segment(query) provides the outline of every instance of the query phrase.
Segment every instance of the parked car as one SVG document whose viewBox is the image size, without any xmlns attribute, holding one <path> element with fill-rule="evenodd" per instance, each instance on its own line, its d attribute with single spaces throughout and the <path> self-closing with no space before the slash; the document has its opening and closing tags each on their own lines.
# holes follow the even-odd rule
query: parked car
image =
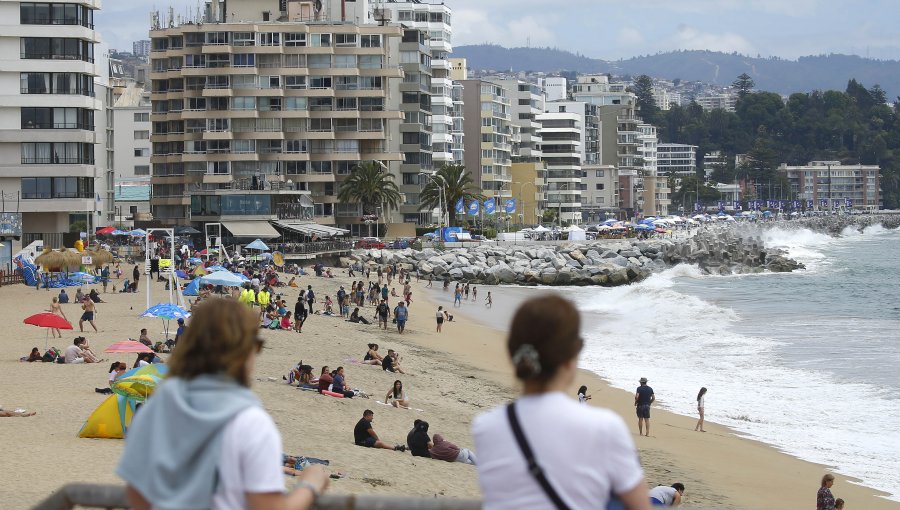
<svg viewBox="0 0 900 510">
<path fill-rule="evenodd" d="M 357 241 L 355 248 L 360 249 L 381 249 L 385 248 L 385 243 L 380 240 L 380 239 L 372 237 L 365 237 Z"/>
<path fill-rule="evenodd" d="M 390 243 L 388 246 L 391 249 L 404 249 L 408 248 L 415 242 L 415 238 L 398 238 Z"/>
</svg>

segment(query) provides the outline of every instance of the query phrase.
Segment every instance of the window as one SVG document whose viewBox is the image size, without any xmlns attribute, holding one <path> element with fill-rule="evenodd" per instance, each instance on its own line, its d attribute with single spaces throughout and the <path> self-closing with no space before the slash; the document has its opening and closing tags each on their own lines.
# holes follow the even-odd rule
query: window
<svg viewBox="0 0 900 510">
<path fill-rule="evenodd" d="M 284 77 L 285 85 L 285 89 L 306 89 L 306 76 L 292 75 L 287 75 Z"/>
<path fill-rule="evenodd" d="M 74 108 L 53 108 L 46 107 L 42 108 L 21 108 L 21 129 L 93 129 L 94 114 L 93 110 Z"/>
<path fill-rule="evenodd" d="M 337 47 L 357 47 L 357 34 L 343 34 L 339 33 L 334 35 L 335 45 Z"/>
<path fill-rule="evenodd" d="M 411 11 L 399 11 L 398 14 L 398 21 L 412 21 L 413 19 L 413 12 Z"/>
<path fill-rule="evenodd" d="M 261 46 L 280 46 L 280 33 L 258 33 L 258 44 Z"/>
<path fill-rule="evenodd" d="M 24 25 L 32 24 L 41 25 L 80 25 L 89 28 L 93 28 L 93 11 L 90 7 L 76 5 L 72 3 L 46 3 L 24 2 L 20 4 L 20 22 Z"/>
<path fill-rule="evenodd" d="M 282 111 L 282 98 L 268 97 L 261 97 L 258 99 L 259 111 Z"/>
<path fill-rule="evenodd" d="M 191 68 L 202 68 L 206 67 L 206 55 L 185 55 L 184 67 Z"/>
<path fill-rule="evenodd" d="M 306 46 L 307 34 L 305 33 L 284 33 L 284 46 L 293 47 L 297 47 Z"/>
<path fill-rule="evenodd" d="M 233 140 L 233 152 L 238 154 L 243 153 L 254 153 L 256 150 L 256 145 L 255 140 Z"/>
<path fill-rule="evenodd" d="M 206 98 L 198 97 L 190 97 L 185 99 L 187 104 L 186 110 L 191 111 L 201 111 L 206 110 L 207 106 L 207 102 Z"/>
<path fill-rule="evenodd" d="M 306 61 L 306 55 L 296 54 L 288 54 L 283 56 L 283 60 L 282 67 L 289 68 L 302 68 L 307 66 Z"/>
<path fill-rule="evenodd" d="M 331 47 L 331 34 L 322 33 L 320 34 L 310 34 L 310 47 Z"/>
<path fill-rule="evenodd" d="M 605 184 L 601 183 L 597 183 L 595 186 L 595 189 L 598 190 L 604 190 L 605 188 Z"/>
<path fill-rule="evenodd" d="M 281 88 L 281 76 L 277 75 L 270 76 L 259 76 L 259 87 L 263 89 L 277 89 Z"/>
<path fill-rule="evenodd" d="M 148 157 L 149 155 L 149 149 L 145 148 L 137 148 L 135 149 L 134 150 L 134 157 Z"/>
<path fill-rule="evenodd" d="M 258 88 L 257 76 L 251 75 L 233 75 L 233 79 L 232 86 L 233 89 L 254 89 Z"/>
<path fill-rule="evenodd" d="M 50 38 L 22 37 L 20 45 L 22 59 L 80 60 L 94 63 L 94 47 L 93 43 L 73 38 Z"/>
<path fill-rule="evenodd" d="M 285 140 L 285 153 L 304 153 L 308 152 L 308 140 Z"/>
<path fill-rule="evenodd" d="M 375 47 L 381 47 L 381 37 L 378 33 L 374 35 L 361 35 L 361 41 L 360 46 L 364 48 Z"/>
<path fill-rule="evenodd" d="M 334 55 L 334 67 L 339 68 L 353 68 L 357 67 L 357 59 L 356 55 Z"/>
<path fill-rule="evenodd" d="M 135 165 L 134 168 L 134 175 L 150 175 L 150 166 L 148 165 Z"/>
<path fill-rule="evenodd" d="M 306 110 L 307 108 L 307 97 L 285 97 L 284 100 L 284 109 L 289 111 Z"/>
<path fill-rule="evenodd" d="M 253 46 L 255 43 L 254 32 L 234 32 L 232 35 L 232 46 Z"/>
<path fill-rule="evenodd" d="M 147 140 L 150 138 L 150 134 L 148 130 L 138 130 L 133 132 L 134 140 Z"/>
<path fill-rule="evenodd" d="M 376 69 L 382 67 L 383 59 L 383 55 L 360 55 L 358 58 L 358 64 L 360 68 L 369 69 Z"/>
<path fill-rule="evenodd" d="M 255 54 L 233 54 L 233 67 L 255 67 Z"/>
<path fill-rule="evenodd" d="M 604 170 L 596 170 L 596 177 L 604 177 Z"/>
<path fill-rule="evenodd" d="M 323 89 L 332 87 L 332 77 L 324 77 L 314 76 L 310 78 L 310 89 Z"/>
<path fill-rule="evenodd" d="M 26 94 L 77 94 L 89 96 L 94 96 L 93 83 L 93 77 L 87 75 L 76 73 L 21 73 L 20 78 L 21 93 Z"/>
<path fill-rule="evenodd" d="M 45 142 L 37 143 L 21 143 L 22 161 L 23 164 L 94 164 L 94 148 L 93 144 L 84 143 L 64 142 L 53 143 Z"/>
<path fill-rule="evenodd" d="M 241 96 L 232 98 L 232 110 L 256 110 L 256 98 L 252 96 Z"/>
<path fill-rule="evenodd" d="M 206 32 L 206 39 L 205 43 L 209 45 L 225 45 L 229 43 L 231 33 L 227 32 Z"/>
<path fill-rule="evenodd" d="M 331 67 L 331 55 L 309 55 L 307 61 L 308 59 L 308 68 L 327 68 Z"/>
<path fill-rule="evenodd" d="M 134 113 L 134 114 L 133 118 L 134 122 L 149 122 L 149 113 Z"/>
</svg>

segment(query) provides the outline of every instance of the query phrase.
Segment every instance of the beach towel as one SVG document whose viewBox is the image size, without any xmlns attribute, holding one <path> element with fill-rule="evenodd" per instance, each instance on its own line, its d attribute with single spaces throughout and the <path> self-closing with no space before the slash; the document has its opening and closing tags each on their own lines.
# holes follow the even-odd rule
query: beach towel
<svg viewBox="0 0 900 510">
<path fill-rule="evenodd" d="M 380 401 L 376 401 L 376 403 L 384 406 L 393 407 L 393 405 L 389 403 L 387 403 Z M 413 408 L 410 407 L 409 410 L 413 410 L 419 412 L 424 412 L 424 410 L 423 409 Z"/>
</svg>

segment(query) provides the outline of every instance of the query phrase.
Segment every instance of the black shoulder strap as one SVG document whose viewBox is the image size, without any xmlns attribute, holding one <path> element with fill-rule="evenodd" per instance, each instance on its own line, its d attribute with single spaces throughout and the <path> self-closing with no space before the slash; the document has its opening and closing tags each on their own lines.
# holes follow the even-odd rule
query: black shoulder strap
<svg viewBox="0 0 900 510">
<path fill-rule="evenodd" d="M 529 472 L 535 479 L 558 510 L 569 510 L 568 506 L 562 499 L 550 483 L 539 464 L 537 462 L 529 444 L 526 439 L 515 412 L 515 401 L 507 406 L 507 415 L 517 443 L 522 453 L 526 460 Z"/>
</svg>

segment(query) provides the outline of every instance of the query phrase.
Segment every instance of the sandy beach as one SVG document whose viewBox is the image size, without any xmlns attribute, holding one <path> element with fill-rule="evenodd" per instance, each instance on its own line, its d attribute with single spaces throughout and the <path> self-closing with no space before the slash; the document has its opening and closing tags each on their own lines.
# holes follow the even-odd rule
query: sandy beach
<svg viewBox="0 0 900 510">
<path fill-rule="evenodd" d="M 473 447 L 469 427 L 475 414 L 513 398 L 516 386 L 505 356 L 503 330 L 510 317 L 499 305 L 493 327 L 488 327 L 467 316 L 466 307 L 481 307 L 488 288 L 479 286 L 479 303 L 465 302 L 455 321 L 445 324 L 443 333 L 435 334 L 434 309 L 453 300 L 425 291 L 423 282 L 413 284 L 413 302 L 406 334 L 343 321 L 340 317 L 310 316 L 302 334 L 284 331 L 262 331 L 267 344 L 257 363 L 253 387 L 281 430 L 285 452 L 331 460 L 330 470 L 344 472 L 347 477 L 332 482 L 330 490 L 339 493 L 375 493 L 478 498 L 479 490 L 473 466 L 413 457 L 407 453 L 371 450 L 353 445 L 351 430 L 366 408 L 375 411 L 374 429 L 385 442 L 403 443 L 416 417 L 430 422 L 430 434 L 439 433 L 460 446 Z M 35 417 L 3 419 L 0 431 L 5 447 L 0 457 L 7 468 L 0 492 L 5 508 L 28 508 L 66 482 L 120 483 L 113 471 L 123 448 L 122 440 L 78 439 L 77 433 L 88 416 L 105 397 L 93 389 L 105 386 L 111 360 L 133 363 L 134 355 L 103 355 L 108 361 L 95 365 L 65 365 L 19 362 L 35 345 L 43 351 L 45 330 L 22 324 L 23 317 L 46 310 L 57 291 L 36 290 L 19 285 L 0 288 L 3 306 L 0 316 L 9 329 L 0 339 L 0 403 L 5 409 L 24 408 L 38 412 Z M 654 409 L 652 437 L 638 438 L 630 393 L 610 388 L 598 375 L 582 372 L 571 393 L 581 384 L 589 386 L 593 404 L 608 407 L 622 415 L 632 428 L 650 486 L 680 481 L 687 486 L 686 507 L 763 509 L 812 507 L 819 480 L 827 468 L 790 457 L 762 443 L 738 437 L 728 429 L 708 422 L 706 434 L 693 432 L 695 420 Z M 96 320 L 100 333 L 84 333 L 97 354 L 113 342 L 137 337 L 141 327 L 147 327 L 152 340 L 163 340 L 161 320 L 137 318 L 146 307 L 143 277 L 139 294 L 104 294 Z M 345 366 L 348 386 L 364 390 L 371 398 L 338 399 L 286 386 L 281 377 L 300 360 L 317 368 Z M 900 504 L 880 498 L 876 492 L 838 475 L 833 492 L 847 501 L 850 508 L 898 509 Z M 399 351 L 405 375 L 388 374 L 377 367 L 358 364 L 370 342 L 378 343 L 383 354 L 390 348 Z M 344 269 L 333 280 L 306 276 L 297 279 L 302 286 L 312 285 L 320 301 L 351 282 Z M 404 410 L 378 404 L 396 378 L 402 380 L 416 410 Z M 63 307 L 76 332 L 64 331 L 62 340 L 51 340 L 50 344 L 64 350 L 77 335 L 80 306 L 69 304 Z M 152 305 L 167 298 L 161 283 L 154 283 Z M 281 289 L 290 305 L 296 301 L 299 289 Z M 363 316 L 371 319 L 373 307 L 365 307 Z"/>
</svg>

